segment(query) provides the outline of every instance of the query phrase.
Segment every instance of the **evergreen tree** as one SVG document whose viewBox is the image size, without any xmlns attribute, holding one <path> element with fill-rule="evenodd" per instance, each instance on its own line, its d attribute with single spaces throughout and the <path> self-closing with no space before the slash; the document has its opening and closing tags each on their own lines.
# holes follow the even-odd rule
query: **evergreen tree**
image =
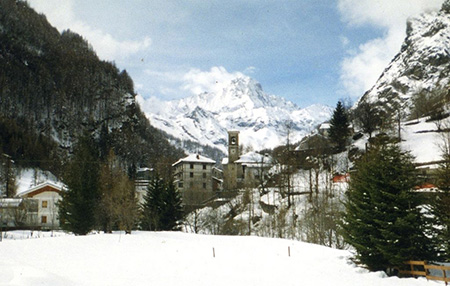
<svg viewBox="0 0 450 286">
<path fill-rule="evenodd" d="M 440 260 L 450 260 L 450 151 L 449 147 L 450 139 L 447 134 L 442 150 L 443 152 L 443 162 L 437 172 L 437 184 L 439 191 L 433 204 L 432 209 L 435 218 L 435 222 L 439 227 L 436 229 L 437 233 L 437 248 L 440 249 Z"/>
<path fill-rule="evenodd" d="M 338 152 L 345 150 L 345 149 L 349 135 L 350 137 L 349 121 L 344 107 L 340 100 L 338 102 L 336 108 L 333 113 L 332 117 L 330 121 L 330 125 L 329 136 L 331 140 L 335 145 Z"/>
<path fill-rule="evenodd" d="M 414 168 L 412 161 L 412 157 L 409 153 L 401 151 L 398 145 L 390 143 L 383 139 L 371 146 L 369 150 L 356 164 L 356 171 L 352 176 L 345 206 L 346 210 L 343 223 L 344 235 L 346 242 L 353 246 L 357 252 L 356 258 L 361 264 L 365 264 L 370 270 L 378 271 L 401 265 L 407 260 L 427 260 L 433 257 L 432 242 L 427 238 L 428 224 L 425 217 L 420 210 L 421 198 L 411 191 L 416 184 Z"/>
<path fill-rule="evenodd" d="M 149 184 L 147 193 L 144 199 L 143 212 L 141 224 L 142 229 L 147 230 L 178 230 L 180 222 L 183 217 L 183 212 L 181 204 L 181 197 L 172 182 L 167 183 L 156 174 Z"/>
<path fill-rule="evenodd" d="M 141 228 L 144 230 L 160 230 L 160 218 L 162 213 L 163 201 L 162 197 L 165 187 L 163 179 L 156 174 L 151 180 L 146 193 L 144 197 L 143 212 L 142 211 Z"/>
<path fill-rule="evenodd" d="M 73 157 L 68 164 L 63 180 L 69 189 L 62 193 L 62 199 L 59 205 L 59 215 L 63 229 L 70 231 L 78 235 L 85 235 L 95 228 L 95 211 L 97 207 L 99 198 L 98 191 L 99 162 L 97 149 L 93 141 L 88 135 L 84 135 L 79 139 L 74 151 Z"/>
<path fill-rule="evenodd" d="M 180 223 L 183 218 L 183 211 L 181 195 L 176 188 L 174 182 L 170 180 L 167 184 L 166 190 L 164 194 L 165 207 L 164 214 L 161 219 L 162 230 L 179 230 L 180 226 Z"/>
</svg>

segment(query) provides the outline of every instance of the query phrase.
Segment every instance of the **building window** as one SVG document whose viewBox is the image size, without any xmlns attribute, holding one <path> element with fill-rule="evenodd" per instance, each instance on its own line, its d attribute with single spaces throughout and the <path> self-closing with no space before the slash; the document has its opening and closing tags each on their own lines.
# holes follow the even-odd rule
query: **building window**
<svg viewBox="0 0 450 286">
<path fill-rule="evenodd" d="M 205 172 L 204 174 L 203 172 L 203 178 L 206 178 L 207 177 Z"/>
<path fill-rule="evenodd" d="M 47 222 L 47 216 L 41 216 L 41 223 L 46 224 Z"/>
<path fill-rule="evenodd" d="M 206 183 L 203 183 L 203 189 L 206 189 Z"/>
<path fill-rule="evenodd" d="M 180 182 L 178 185 L 179 188 L 183 188 L 183 183 Z"/>
<path fill-rule="evenodd" d="M 48 206 L 48 201 L 42 201 L 42 208 L 47 208 Z"/>
<path fill-rule="evenodd" d="M 203 170 L 206 170 L 207 169 L 207 165 L 205 164 L 203 164 Z"/>
<path fill-rule="evenodd" d="M 190 169 L 194 169 L 194 164 L 191 163 L 190 165 Z"/>
<path fill-rule="evenodd" d="M 194 173 L 192 172 L 190 172 L 190 178 L 193 178 L 194 177 Z"/>
</svg>

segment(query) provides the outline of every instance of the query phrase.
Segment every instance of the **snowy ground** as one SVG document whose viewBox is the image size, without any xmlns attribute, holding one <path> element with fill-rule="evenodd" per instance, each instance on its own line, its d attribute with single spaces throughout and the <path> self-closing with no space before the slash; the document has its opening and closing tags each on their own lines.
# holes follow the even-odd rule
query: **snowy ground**
<svg viewBox="0 0 450 286">
<path fill-rule="evenodd" d="M 254 237 L 231 237 L 162 232 L 135 232 L 131 235 L 115 234 L 98 234 L 86 236 L 74 236 L 56 233 L 55 237 L 45 237 L 51 233 L 39 234 L 40 238 L 28 238 L 30 233 L 14 232 L 0 243 L 0 285 L 169 285 L 234 285 L 300 285 L 304 286 L 315 285 L 349 286 L 354 285 L 393 285 L 398 286 L 429 285 L 441 285 L 436 282 L 428 281 L 424 278 L 414 279 L 387 278 L 382 272 L 370 273 L 363 269 L 357 267 L 349 261 L 350 252 L 295 241 Z"/>
<path fill-rule="evenodd" d="M 410 150 L 412 155 L 415 157 L 415 162 L 420 163 L 433 162 L 442 160 L 440 145 L 442 145 L 443 141 L 442 133 L 437 132 L 437 122 L 426 122 L 425 118 L 421 118 L 421 119 L 408 122 L 402 125 L 402 139 L 404 140 L 401 145 L 406 150 Z M 445 129 L 450 123 L 450 119 L 448 118 L 440 122 Z"/>
</svg>

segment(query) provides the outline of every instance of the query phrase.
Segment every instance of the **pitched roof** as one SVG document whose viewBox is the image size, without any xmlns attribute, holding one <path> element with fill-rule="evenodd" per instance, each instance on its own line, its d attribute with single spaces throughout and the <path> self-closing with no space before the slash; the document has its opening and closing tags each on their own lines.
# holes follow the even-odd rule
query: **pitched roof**
<svg viewBox="0 0 450 286">
<path fill-rule="evenodd" d="M 61 185 L 57 185 L 51 182 L 47 182 L 40 184 L 33 187 L 25 191 L 18 194 L 16 195 L 19 197 L 27 197 L 33 195 L 34 195 L 43 191 L 53 191 L 60 192 L 63 188 L 63 186 Z"/>
<path fill-rule="evenodd" d="M 213 160 L 207 157 L 197 154 L 190 154 L 190 155 L 186 157 L 179 160 L 172 165 L 173 166 L 177 165 L 182 162 L 187 163 L 199 163 L 212 164 L 216 164 L 216 161 Z"/>
</svg>

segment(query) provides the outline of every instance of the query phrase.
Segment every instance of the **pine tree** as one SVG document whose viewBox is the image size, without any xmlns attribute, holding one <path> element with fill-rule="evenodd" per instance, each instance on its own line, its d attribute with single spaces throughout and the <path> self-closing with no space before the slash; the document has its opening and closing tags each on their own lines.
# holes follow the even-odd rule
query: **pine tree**
<svg viewBox="0 0 450 286">
<path fill-rule="evenodd" d="M 156 174 L 149 184 L 147 193 L 144 199 L 143 212 L 141 224 L 142 229 L 147 230 L 178 230 L 180 222 L 183 217 L 183 212 L 181 202 L 181 197 L 172 181 L 167 183 Z"/>
<path fill-rule="evenodd" d="M 144 197 L 143 212 L 142 211 L 141 228 L 144 230 L 160 230 L 160 218 L 162 213 L 163 201 L 163 197 L 162 197 L 165 187 L 163 179 L 156 174 L 151 180 L 146 193 Z"/>
<path fill-rule="evenodd" d="M 437 248 L 440 249 L 440 260 L 450 260 L 450 138 L 447 133 L 444 137 L 444 143 L 441 147 L 443 153 L 442 157 L 443 161 L 437 171 L 437 185 L 439 189 L 435 200 L 432 206 L 432 211 L 435 218 L 435 222 L 439 227 L 436 229 L 437 233 Z"/>
<path fill-rule="evenodd" d="M 345 109 L 340 100 L 337 104 L 336 108 L 333 113 L 332 117 L 330 121 L 330 125 L 329 136 L 331 140 L 335 145 L 338 152 L 345 150 L 348 138 L 350 135 L 349 122 Z"/>
<path fill-rule="evenodd" d="M 74 151 L 74 155 L 67 167 L 63 180 L 69 189 L 62 193 L 62 199 L 59 205 L 59 215 L 63 229 L 70 231 L 78 235 L 85 235 L 95 228 L 95 211 L 99 201 L 98 188 L 99 164 L 97 149 L 93 141 L 88 135 L 84 135 L 79 139 Z"/>
<path fill-rule="evenodd" d="M 161 218 L 161 222 L 162 230 L 179 230 L 180 226 L 180 223 L 183 218 L 183 211 L 181 195 L 176 188 L 174 182 L 170 180 L 167 184 L 166 190 L 164 194 L 165 207 L 164 214 Z"/>
<path fill-rule="evenodd" d="M 372 145 L 370 149 L 356 164 L 356 171 L 352 176 L 349 189 L 347 193 L 346 210 L 343 223 L 344 235 L 346 242 L 353 246 L 357 252 L 356 258 L 360 263 L 365 265 L 371 270 L 385 270 L 392 267 L 399 266 L 406 260 L 427 260 L 434 257 L 431 240 L 427 238 L 428 230 L 428 224 L 425 217 L 420 210 L 421 198 L 412 192 L 416 182 L 412 157 L 409 153 L 401 151 L 398 145 L 383 140 Z"/>
</svg>

